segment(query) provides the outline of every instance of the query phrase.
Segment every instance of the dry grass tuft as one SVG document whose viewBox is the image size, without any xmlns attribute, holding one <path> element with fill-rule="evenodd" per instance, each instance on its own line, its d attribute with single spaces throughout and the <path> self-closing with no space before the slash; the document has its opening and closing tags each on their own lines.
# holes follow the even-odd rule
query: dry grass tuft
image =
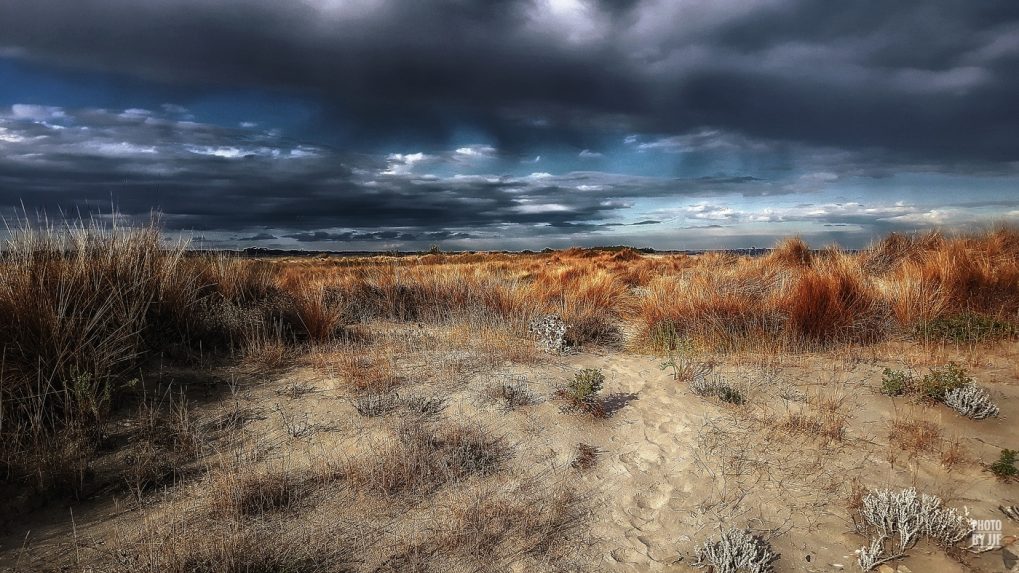
<svg viewBox="0 0 1019 573">
<path fill-rule="evenodd" d="M 544 307 L 546 312 L 558 314 L 567 323 L 566 342 L 569 346 L 579 346 L 585 343 L 617 343 L 620 338 L 619 328 L 620 316 L 628 306 L 628 293 L 625 285 L 611 273 L 588 265 L 579 265 L 557 268 L 543 272 L 536 277 L 532 287 L 535 297 Z"/>
<path fill-rule="evenodd" d="M 720 351 L 737 351 L 748 344 L 777 339 L 781 333 L 781 315 L 768 303 L 769 297 L 781 286 L 780 276 L 775 269 L 753 260 L 735 261 L 705 259 L 704 264 L 710 266 L 711 272 L 686 271 L 681 277 L 663 277 L 653 280 L 647 287 L 647 293 L 638 302 L 636 316 L 639 327 L 639 339 L 652 350 L 666 352 L 677 349 L 687 339 L 699 346 Z"/>
<path fill-rule="evenodd" d="M 516 382 L 505 382 L 490 386 L 484 392 L 484 398 L 491 401 L 501 404 L 504 409 L 508 411 L 522 407 L 532 405 L 538 403 L 538 397 L 531 392 L 526 383 L 522 381 Z"/>
<path fill-rule="evenodd" d="M 571 463 L 572 468 L 582 470 L 587 470 L 592 468 L 597 464 L 598 458 L 601 452 L 595 447 L 588 444 L 580 443 L 577 448 L 577 453 Z"/>
<path fill-rule="evenodd" d="M 268 513 L 294 510 L 306 493 L 302 485 L 293 474 L 285 470 L 271 468 L 263 471 L 223 471 L 213 475 L 211 483 L 211 508 L 217 515 L 233 518 L 245 518 L 258 517 Z"/>
<path fill-rule="evenodd" d="M 0 475 L 16 481 L 34 481 L 37 487 L 69 485 L 60 474 L 77 473 L 71 489 L 80 490 L 85 477 L 82 471 L 62 472 L 61 467 L 87 469 L 99 440 L 105 434 L 110 412 L 136 394 L 137 377 L 146 354 L 162 354 L 172 359 L 189 357 L 191 347 L 203 350 L 227 349 L 249 337 L 252 328 L 258 327 L 274 311 L 266 301 L 276 293 L 272 268 L 221 257 L 188 256 L 184 244 L 165 246 L 156 225 L 129 228 L 82 222 L 56 226 L 33 226 L 25 222 L 11 231 L 0 252 L 0 322 L 7 326 L 0 330 L 3 383 L 0 387 Z M 68 454 L 64 463 L 54 457 L 59 451 Z"/>
<path fill-rule="evenodd" d="M 340 373 L 348 384 L 359 392 L 379 394 L 385 394 L 390 392 L 400 385 L 401 381 L 397 371 L 394 357 L 383 347 L 374 346 L 366 347 L 355 346 L 344 351 L 338 358 L 338 362 Z"/>
<path fill-rule="evenodd" d="M 778 306 L 786 318 L 786 330 L 795 339 L 809 344 L 828 345 L 835 343 L 870 342 L 881 338 L 884 333 L 882 328 L 885 317 L 874 290 L 868 286 L 859 268 L 848 258 L 839 253 L 798 275 L 787 292 L 779 298 Z"/>
<path fill-rule="evenodd" d="M 591 546 L 586 527 L 590 517 L 590 505 L 587 499 L 559 477 L 542 474 L 525 478 L 520 483 L 473 483 L 457 489 L 445 491 L 430 502 L 428 517 L 429 527 L 406 534 L 384 558 L 381 566 L 370 568 L 375 571 L 432 571 L 589 570 L 592 559 L 583 552 Z"/>
<path fill-rule="evenodd" d="M 826 389 L 817 391 L 808 397 L 805 407 L 798 411 L 788 413 L 779 425 L 790 432 L 803 435 L 816 437 L 826 444 L 837 443 L 845 440 L 849 416 L 846 411 L 847 405 L 847 396 L 842 389 Z"/>
<path fill-rule="evenodd" d="M 482 486 L 451 494 L 444 503 L 448 518 L 437 520 L 440 527 L 433 541 L 441 551 L 459 553 L 486 560 L 492 559 L 503 564 L 534 562 L 557 562 L 568 555 L 580 539 L 579 530 L 585 524 L 588 510 L 582 497 L 573 489 L 561 484 L 541 484 L 526 481 L 522 486 L 508 490 Z"/>
<path fill-rule="evenodd" d="M 133 544 L 123 544 L 116 552 L 121 570 L 150 573 L 331 573 L 350 570 L 355 561 L 355 544 L 347 531 L 334 525 L 309 527 L 302 524 L 276 521 L 227 520 L 214 522 L 199 522 L 180 518 L 169 523 L 148 523 L 142 532 L 142 539 Z"/>
<path fill-rule="evenodd" d="M 809 267 L 813 259 L 813 255 L 808 244 L 799 235 L 781 240 L 766 256 L 767 263 L 776 265 L 780 267 Z"/>
<path fill-rule="evenodd" d="M 293 321 L 300 326 L 302 331 L 313 341 L 322 342 L 330 340 L 336 336 L 344 321 L 344 314 L 342 308 L 329 299 L 326 289 L 320 285 L 313 285 L 305 284 L 291 290 L 290 293 L 294 317 Z"/>
<path fill-rule="evenodd" d="M 348 463 L 342 473 L 352 487 L 359 491 L 385 495 L 394 495 L 406 492 L 428 493 L 450 482 L 455 482 L 474 475 L 486 475 L 495 472 L 511 454 L 510 448 L 502 438 L 492 436 L 487 429 L 477 424 L 444 423 L 433 428 L 420 419 L 402 421 L 395 435 L 376 443 L 371 455 L 356 458 Z"/>
<path fill-rule="evenodd" d="M 953 439 L 944 441 L 941 450 L 941 463 L 948 471 L 957 466 L 965 463 L 970 460 L 967 449 L 963 444 L 960 438 L 957 437 Z"/>
<path fill-rule="evenodd" d="M 275 320 L 251 330 L 242 345 L 242 354 L 244 359 L 258 367 L 269 369 L 279 369 L 288 364 L 295 356 L 293 339 L 282 321 Z"/>
<path fill-rule="evenodd" d="M 897 416 L 892 422 L 889 434 L 889 440 L 893 445 L 914 455 L 937 453 L 941 449 L 942 441 L 942 432 L 940 427 L 936 422 L 924 417 L 917 417 L 906 414 Z"/>
</svg>

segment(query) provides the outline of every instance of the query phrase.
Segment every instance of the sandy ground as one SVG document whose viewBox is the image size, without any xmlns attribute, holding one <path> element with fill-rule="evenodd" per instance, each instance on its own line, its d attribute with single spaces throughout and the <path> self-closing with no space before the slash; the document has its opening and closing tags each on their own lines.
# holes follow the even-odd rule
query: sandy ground
<svg viewBox="0 0 1019 573">
<path fill-rule="evenodd" d="M 883 364 L 833 365 L 822 358 L 808 358 L 795 367 L 733 369 L 730 379 L 751 379 L 754 406 L 736 407 L 707 402 L 657 369 L 654 358 L 606 355 L 573 357 L 570 363 L 601 366 L 609 375 L 608 391 L 637 395 L 600 434 L 595 444 L 605 450 L 605 461 L 587 479 L 597 483 L 605 500 L 606 516 L 594 530 L 605 546 L 604 568 L 622 571 L 690 571 L 690 548 L 718 530 L 720 523 L 752 529 L 768 536 L 782 557 L 775 568 L 780 571 L 834 571 L 856 568 L 854 550 L 863 543 L 853 530 L 846 503 L 853 480 L 866 487 L 913 487 L 944 496 L 952 505 L 969 507 L 973 517 L 1001 518 L 996 505 L 1017 502 L 1016 485 L 1002 485 L 973 461 L 946 471 L 936 457 L 912 459 L 888 446 L 888 422 L 903 405 L 876 392 Z M 772 429 L 772 417 L 798 407 L 801 395 L 843 387 L 848 419 L 847 437 L 840 443 L 825 444 L 821 438 Z M 1005 406 L 999 419 L 975 423 L 940 407 L 922 413 L 939 420 L 946 433 L 961 435 L 972 456 L 994 460 L 1000 448 L 1015 441 L 1015 384 L 989 384 Z M 966 559 L 966 566 L 945 557 L 937 548 L 919 546 L 904 563 L 916 571 L 1001 571 L 998 554 Z M 1017 534 L 1019 527 L 1009 522 L 1005 534 Z M 775 400 L 780 393 L 792 398 Z"/>
<path fill-rule="evenodd" d="M 1015 361 L 1019 344 L 931 356 L 890 346 L 831 355 L 782 356 L 759 359 L 724 358 L 713 371 L 744 390 L 749 402 L 739 407 L 694 395 L 689 386 L 658 367 L 662 358 L 612 350 L 587 351 L 527 364 L 513 363 L 469 345 L 459 353 L 419 344 L 420 332 L 401 332 L 418 350 L 401 360 L 400 371 L 411 373 L 399 392 L 445 396 L 444 418 L 478 421 L 511 442 L 515 452 L 507 473 L 566 472 L 588 495 L 591 514 L 587 553 L 593 571 L 692 571 L 693 549 L 723 526 L 747 527 L 766 536 L 781 555 L 776 571 L 858 571 L 854 551 L 866 541 L 855 532 L 847 503 L 854 488 L 912 487 L 942 496 L 950 506 L 967 507 L 972 517 L 1004 520 L 1004 535 L 1019 535 L 1019 524 L 1007 520 L 996 507 L 1019 504 L 1019 484 L 998 482 L 984 467 L 1004 448 L 1019 445 L 1019 383 Z M 237 445 L 285 453 L 289 464 L 313 466 L 362 446 L 393 422 L 385 417 L 366 419 L 356 414 L 346 382 L 328 369 L 306 364 L 260 380 L 252 374 L 220 372 L 220 381 L 233 377 L 235 392 L 196 406 L 207 414 L 240 407 L 252 414 L 240 434 L 220 443 L 224 453 Z M 7 523 L 0 539 L 0 566 L 28 571 L 36 564 L 66 561 L 74 552 L 97 552 L 188 495 L 186 487 L 202 487 L 200 481 L 135 502 L 125 495 L 88 500 L 71 510 L 65 507 L 46 507 Z M 944 406 L 923 407 L 904 397 L 892 399 L 879 393 L 882 368 L 931 365 L 946 357 L 962 359 L 977 382 L 991 391 L 1002 410 L 998 418 L 976 421 L 963 418 Z M 607 375 L 604 393 L 611 415 L 603 420 L 566 409 L 552 394 L 580 368 L 599 368 Z M 921 543 L 901 562 L 913 571 L 1002 571 L 1000 551 L 949 557 L 939 548 Z M 936 421 L 943 437 L 937 451 L 912 453 L 889 443 L 890 424 L 898 415 Z M 782 425 L 791 412 L 811 413 L 821 398 L 837 405 L 837 415 L 845 421 L 845 434 L 836 440 Z M 509 410 L 487 398 L 487 389 L 505 382 L 525 383 L 538 403 Z M 598 448 L 594 466 L 584 470 L 570 470 L 580 443 Z M 956 439 L 968 458 L 946 470 L 939 451 Z M 325 496 L 312 513 L 321 517 L 343 502 Z M 295 438 L 286 428 L 307 428 Z"/>
</svg>

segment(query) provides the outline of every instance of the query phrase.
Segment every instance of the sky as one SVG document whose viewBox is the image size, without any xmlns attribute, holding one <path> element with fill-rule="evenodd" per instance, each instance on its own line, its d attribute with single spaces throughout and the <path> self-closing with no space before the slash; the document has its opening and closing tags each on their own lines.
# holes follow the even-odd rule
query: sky
<svg viewBox="0 0 1019 573">
<path fill-rule="evenodd" d="M 1019 4 L 1013 0 L 927 0 L 827 2 L 808 0 L 53 0 L 0 1 L 0 214 L 5 218 L 119 216 L 143 221 L 156 211 L 167 232 L 208 248 L 256 247 L 317 250 L 531 249 L 624 244 L 661 250 L 770 246 L 780 237 L 798 234 L 817 247 L 834 242 L 856 249 L 889 232 L 977 228 L 1019 221 Z"/>
</svg>

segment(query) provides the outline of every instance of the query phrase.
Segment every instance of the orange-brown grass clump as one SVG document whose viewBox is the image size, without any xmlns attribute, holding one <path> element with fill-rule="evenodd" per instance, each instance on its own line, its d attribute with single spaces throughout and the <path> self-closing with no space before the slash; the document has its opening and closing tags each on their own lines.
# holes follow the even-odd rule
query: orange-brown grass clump
<svg viewBox="0 0 1019 573">
<path fill-rule="evenodd" d="M 798 238 L 782 242 L 772 253 L 758 259 L 720 254 L 701 255 L 694 265 L 652 279 L 636 298 L 637 339 L 645 346 L 656 349 L 674 348 L 676 338 L 688 338 L 711 349 L 730 350 L 767 341 L 780 348 L 817 347 L 874 342 L 894 336 L 919 334 L 953 341 L 990 339 L 1014 335 L 1019 309 L 1019 250 L 1015 247 L 1019 233 L 1006 228 L 982 234 L 947 237 L 934 232 L 916 237 L 893 236 L 858 254 L 843 252 L 833 247 L 813 253 Z"/>
<path fill-rule="evenodd" d="M 769 294 L 775 292 L 779 285 L 779 276 L 775 269 L 762 265 L 758 261 L 715 258 L 709 267 L 690 270 L 679 276 L 661 277 L 652 281 L 639 301 L 637 314 L 643 339 L 654 349 L 668 350 L 676 348 L 678 339 L 690 338 L 705 346 L 725 350 L 736 349 L 749 341 L 774 339 L 779 331 L 781 318 L 768 303 Z"/>
<path fill-rule="evenodd" d="M 896 317 L 901 324 L 912 326 L 925 325 L 939 318 L 970 312 L 1014 321 L 1019 310 L 1019 250 L 1015 247 L 1019 236 L 1016 230 L 1001 228 L 979 235 L 946 238 L 938 234 L 928 234 L 912 241 L 896 239 L 895 244 L 907 253 L 893 256 L 884 251 L 892 249 L 880 243 L 874 250 L 878 255 L 864 253 L 864 257 L 890 259 L 899 263 L 882 265 L 889 268 L 881 275 Z"/>
<path fill-rule="evenodd" d="M 1016 230 L 998 229 L 981 234 L 948 236 L 935 232 L 916 236 L 892 235 L 863 252 L 851 253 L 832 248 L 813 252 L 801 238 L 786 239 L 767 255 L 756 259 L 717 252 L 697 256 L 645 254 L 629 249 L 573 249 L 547 254 L 433 254 L 422 256 L 350 258 L 289 262 L 282 269 L 283 285 L 321 284 L 348 322 L 373 319 L 502 323 L 519 333 L 536 314 L 555 313 L 567 321 L 569 344 L 629 342 L 656 349 L 673 347 L 677 338 L 689 338 L 712 349 L 731 350 L 746 346 L 811 347 L 867 343 L 892 336 L 910 335 L 937 320 L 972 314 L 1006 325 L 992 329 L 1006 334 L 1019 313 L 1019 252 Z"/>
<path fill-rule="evenodd" d="M 781 240 L 768 254 L 766 257 L 767 264 L 783 267 L 797 267 L 810 266 L 813 258 L 813 255 L 808 244 L 799 235 Z"/>
<path fill-rule="evenodd" d="M 482 316 L 495 320 L 511 321 L 522 318 L 527 306 L 526 295 L 514 277 L 482 263 L 476 265 L 456 263 L 445 264 L 427 263 L 399 264 L 395 262 L 364 260 L 362 265 L 337 267 L 328 264 L 320 267 L 288 266 L 284 273 L 284 283 L 294 285 L 320 282 L 349 318 L 366 320 L 378 318 L 396 320 L 424 320 L 433 321 Z"/>
<path fill-rule="evenodd" d="M 885 317 L 882 306 L 874 290 L 866 281 L 859 268 L 852 260 L 838 252 L 834 252 L 826 259 L 818 262 L 792 279 L 791 286 L 776 299 L 779 312 L 784 315 L 786 331 L 796 341 L 820 344 L 828 344 L 834 342 L 870 342 L 882 337 Z"/>
<path fill-rule="evenodd" d="M 626 286 L 609 272 L 596 269 L 587 264 L 580 263 L 575 266 L 561 267 L 541 272 L 535 279 L 533 285 L 534 296 L 542 305 L 545 311 L 560 315 L 569 326 L 566 335 L 566 343 L 573 346 L 591 342 L 609 343 L 619 340 L 619 315 L 625 311 L 628 303 Z"/>
<path fill-rule="evenodd" d="M 344 323 L 344 315 L 340 305 L 329 299 L 329 294 L 323 286 L 305 284 L 290 290 L 292 304 L 295 321 L 301 325 L 303 330 L 311 340 L 319 342 L 327 341 L 333 338 Z"/>
</svg>

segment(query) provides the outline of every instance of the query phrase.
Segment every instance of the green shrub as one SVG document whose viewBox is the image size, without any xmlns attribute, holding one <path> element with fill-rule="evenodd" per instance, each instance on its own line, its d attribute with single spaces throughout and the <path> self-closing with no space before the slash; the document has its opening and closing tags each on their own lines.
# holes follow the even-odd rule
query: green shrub
<svg viewBox="0 0 1019 573">
<path fill-rule="evenodd" d="M 1000 454 L 999 459 L 990 465 L 990 470 L 998 477 L 1002 479 L 1007 479 L 1019 475 L 1019 469 L 1015 465 L 1019 453 L 1015 450 L 1003 449 Z"/>
<path fill-rule="evenodd" d="M 923 339 L 934 339 L 957 343 L 972 343 L 1013 337 L 1018 333 L 1015 325 L 1007 322 L 1003 322 L 987 316 L 968 312 L 955 315 L 939 317 L 917 326 L 914 332 L 915 337 Z"/>
<path fill-rule="evenodd" d="M 889 368 L 885 368 L 883 373 L 881 393 L 891 396 L 899 396 L 911 391 L 915 383 L 913 376 L 904 371 L 899 371 Z"/>
<path fill-rule="evenodd" d="M 670 352 L 682 349 L 687 350 L 690 343 L 688 338 L 684 334 L 682 329 L 675 321 L 665 320 L 655 323 L 649 330 L 647 336 L 648 345 L 652 351 L 659 352 Z"/>
<path fill-rule="evenodd" d="M 693 358 L 694 354 L 694 345 L 690 338 L 684 337 L 676 340 L 673 349 L 669 351 L 669 356 L 668 360 L 661 362 L 658 368 L 664 371 L 671 369 L 674 380 L 691 380 L 697 376 L 705 374 L 711 369 L 710 364 L 695 362 Z"/>
<path fill-rule="evenodd" d="M 983 419 L 999 415 L 999 409 L 986 390 L 978 386 L 962 367 L 952 361 L 945 365 L 931 369 L 929 373 L 918 379 L 909 373 L 888 368 L 884 368 L 881 386 L 881 393 L 891 396 L 912 395 L 929 402 L 941 402 L 963 415 L 975 419 Z"/>
<path fill-rule="evenodd" d="M 917 390 L 923 397 L 936 401 L 942 401 L 948 392 L 972 383 L 973 379 L 966 374 L 965 370 L 955 363 L 951 362 L 943 366 L 932 368 L 930 372 L 920 380 Z"/>
<path fill-rule="evenodd" d="M 697 376 L 691 383 L 691 388 L 695 394 L 705 397 L 716 397 L 722 401 L 736 405 L 741 405 L 745 403 L 746 399 L 743 393 L 737 388 L 731 385 L 719 376 L 714 377 L 702 376 Z"/>
<path fill-rule="evenodd" d="M 592 401 L 602 389 L 605 377 L 603 373 L 598 369 L 592 368 L 586 368 L 577 373 L 566 389 L 572 399 L 579 402 L 587 403 Z"/>
<path fill-rule="evenodd" d="M 720 385 L 717 389 L 716 394 L 719 399 L 725 402 L 737 405 L 741 405 L 745 403 L 745 396 L 737 389 L 727 385 Z"/>
</svg>

